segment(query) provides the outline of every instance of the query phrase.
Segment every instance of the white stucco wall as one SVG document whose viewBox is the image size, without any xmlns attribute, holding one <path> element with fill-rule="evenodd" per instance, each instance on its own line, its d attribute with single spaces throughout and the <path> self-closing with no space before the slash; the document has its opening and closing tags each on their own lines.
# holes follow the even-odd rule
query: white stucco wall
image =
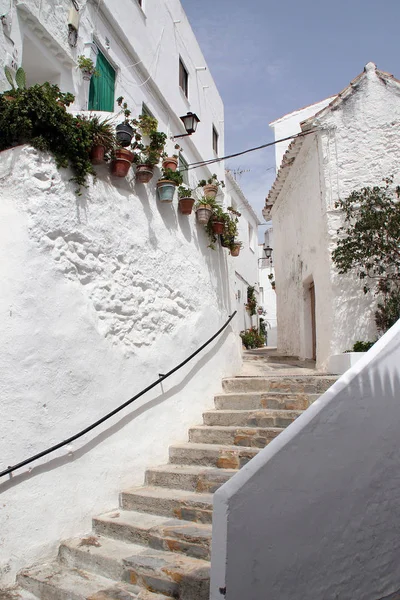
<svg viewBox="0 0 400 600">
<path fill-rule="evenodd" d="M 308 284 L 314 280 L 316 299 L 317 367 L 325 368 L 330 356 L 350 349 L 357 340 L 374 340 L 377 336 L 374 320 L 375 302 L 373 295 L 363 295 L 362 282 L 352 275 L 338 275 L 332 264 L 331 253 L 336 243 L 336 232 L 341 223 L 341 216 L 334 206 L 335 201 L 366 185 L 380 185 L 384 176 L 397 173 L 397 165 L 400 158 L 400 145 L 398 137 L 400 121 L 400 88 L 395 82 L 384 83 L 376 74 L 374 68 L 370 68 L 353 93 L 333 111 L 328 110 L 311 124 L 319 129 L 318 134 L 307 136 L 292 166 L 272 209 L 274 232 L 278 328 L 278 348 L 284 353 L 298 355 L 303 358 L 311 357 L 311 323 Z"/>
<path fill-rule="evenodd" d="M 307 600 L 318 598 L 336 598 L 342 600 L 382 600 L 400 589 L 399 540 L 400 514 L 399 504 L 400 482 L 398 468 L 400 457 L 398 434 L 400 419 L 399 389 L 400 327 L 399 321 L 371 350 L 302 415 L 217 492 L 214 497 L 211 599 L 221 599 L 220 588 L 226 587 L 226 600 L 257 600 L 261 598 L 300 598 Z"/>
<path fill-rule="evenodd" d="M 335 97 L 334 96 L 311 105 L 292 112 L 270 123 L 270 127 L 274 130 L 274 136 L 275 140 L 284 139 L 287 137 L 301 132 L 301 128 L 300 123 L 304 120 L 314 115 L 328 105 Z M 291 140 L 275 144 L 275 167 L 277 172 L 280 168 L 283 156 L 287 149 L 291 141 Z"/>
<path fill-rule="evenodd" d="M 247 301 L 247 290 L 248 286 L 254 286 L 257 299 L 259 300 L 258 281 L 258 244 L 257 240 L 259 220 L 257 216 L 231 173 L 227 170 L 226 177 L 225 199 L 228 206 L 233 206 L 240 214 L 238 225 L 238 238 L 243 244 L 238 257 L 231 259 L 231 263 L 234 270 L 234 290 L 236 301 L 235 307 L 238 313 L 235 323 L 238 332 L 253 326 L 257 326 L 258 318 L 256 315 L 251 317 L 246 309 L 245 305 Z"/>
<path fill-rule="evenodd" d="M 76 196 L 67 171 L 57 171 L 51 158 L 25 146 L 1 153 L 0 174 L 1 325 L 0 392 L 2 413 L 1 470 L 70 436 L 142 390 L 189 355 L 220 328 L 232 311 L 228 271 L 230 259 L 225 250 L 210 251 L 204 228 L 197 225 L 193 214 L 190 218 L 179 214 L 176 203 L 166 206 L 155 199 L 155 181 L 145 186 L 123 179 L 110 179 L 107 166 L 97 168 L 100 179 L 81 197 Z M 169 443 L 186 440 L 188 426 L 201 421 L 201 411 L 212 406 L 213 395 L 220 390 L 222 376 L 236 373 L 240 365 L 240 348 L 236 334 L 231 329 L 177 374 L 107 424 L 68 447 L 0 481 L 0 586 L 12 583 L 17 570 L 54 552 L 60 539 L 89 530 L 92 516 L 117 506 L 119 492 L 125 487 L 142 483 L 145 467 L 166 462 Z"/>
</svg>

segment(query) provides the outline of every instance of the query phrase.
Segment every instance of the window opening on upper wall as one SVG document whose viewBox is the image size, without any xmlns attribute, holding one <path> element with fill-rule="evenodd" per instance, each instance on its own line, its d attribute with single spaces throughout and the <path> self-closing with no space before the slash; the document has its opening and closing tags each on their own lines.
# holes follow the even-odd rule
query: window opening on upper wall
<svg viewBox="0 0 400 600">
<path fill-rule="evenodd" d="M 115 97 L 115 84 L 116 74 L 115 70 L 99 49 L 97 57 L 96 68 L 98 72 L 98 76 L 92 76 L 90 83 L 89 93 L 88 110 L 105 111 L 110 112 L 114 112 Z"/>
<path fill-rule="evenodd" d="M 214 152 L 218 155 L 218 145 L 219 135 L 214 125 L 213 124 L 212 131 L 212 144 Z"/>
<path fill-rule="evenodd" d="M 183 183 L 187 186 L 189 186 L 189 182 L 188 163 L 184 158 L 180 152 L 179 155 L 179 171 L 180 171 L 183 178 Z"/>
<path fill-rule="evenodd" d="M 188 97 L 188 81 L 189 77 L 188 72 L 181 58 L 179 60 L 179 85 L 186 97 Z"/>
<path fill-rule="evenodd" d="M 154 115 L 144 102 L 142 104 L 142 115 L 146 115 L 150 117 L 154 118 Z"/>
</svg>

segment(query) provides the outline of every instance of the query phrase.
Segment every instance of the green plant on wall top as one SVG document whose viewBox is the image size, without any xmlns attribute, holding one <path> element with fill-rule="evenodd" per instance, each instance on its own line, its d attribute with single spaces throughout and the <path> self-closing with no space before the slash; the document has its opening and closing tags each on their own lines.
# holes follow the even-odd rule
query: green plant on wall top
<svg viewBox="0 0 400 600">
<path fill-rule="evenodd" d="M 71 167 L 73 174 L 72 180 L 78 185 L 78 194 L 81 186 L 87 186 L 87 175 L 95 174 L 90 160 L 89 153 L 93 142 L 90 127 L 87 121 L 79 117 L 75 117 L 65 111 L 63 107 L 70 104 L 74 99 L 74 95 L 62 93 L 59 88 L 46 82 L 41 85 L 35 85 L 25 89 L 19 89 L 13 90 L 12 100 L 9 99 L 9 91 L 0 95 L 0 150 L 5 150 L 19 144 L 29 144 L 39 150 L 50 152 L 54 157 L 58 167 Z"/>
<path fill-rule="evenodd" d="M 15 74 L 15 83 L 14 80 L 13 73 L 9 67 L 5 65 L 4 69 L 5 75 L 10 86 L 12 91 L 14 91 L 17 89 L 22 90 L 26 88 L 26 75 L 24 70 L 22 67 L 18 68 Z"/>
<path fill-rule="evenodd" d="M 335 203 L 335 207 L 341 210 L 344 216 L 344 225 L 338 229 L 339 238 L 331 257 L 341 275 L 353 271 L 363 283 L 364 293 L 373 293 L 379 300 L 375 320 L 378 330 L 384 332 L 394 324 L 400 316 L 400 250 L 399 246 L 400 234 L 400 186 L 393 187 L 393 175 L 383 180 L 385 185 L 381 186 L 367 187 L 354 191 L 346 198 Z"/>
</svg>

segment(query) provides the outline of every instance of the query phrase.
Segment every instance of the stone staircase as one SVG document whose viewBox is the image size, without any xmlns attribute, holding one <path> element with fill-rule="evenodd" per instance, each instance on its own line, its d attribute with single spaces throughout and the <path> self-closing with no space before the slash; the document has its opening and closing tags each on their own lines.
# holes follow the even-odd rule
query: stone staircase
<svg viewBox="0 0 400 600">
<path fill-rule="evenodd" d="M 65 541 L 61 544 L 56 562 L 32 567 L 21 572 L 18 577 L 20 587 L 15 596 L 3 596 L 0 590 L 0 598 L 14 598 L 52 600 L 167 600 L 172 597 L 184 600 L 208 600 L 209 594 L 212 506 L 213 493 L 293 421 L 335 381 L 336 377 L 308 375 L 300 376 L 239 377 L 223 380 L 224 393 L 215 397 L 215 410 L 204 413 L 204 424 L 190 429 L 188 442 L 171 446 L 169 464 L 149 469 L 146 473 L 144 486 L 125 490 L 120 494 L 120 505 L 118 509 L 93 519 L 93 531 L 80 538 Z"/>
</svg>

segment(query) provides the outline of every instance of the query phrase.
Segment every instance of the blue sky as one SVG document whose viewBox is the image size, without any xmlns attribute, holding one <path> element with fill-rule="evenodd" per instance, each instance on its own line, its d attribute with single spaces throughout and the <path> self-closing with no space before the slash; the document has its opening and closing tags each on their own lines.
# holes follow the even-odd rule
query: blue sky
<svg viewBox="0 0 400 600">
<path fill-rule="evenodd" d="M 227 154 L 272 141 L 273 135 L 268 123 L 287 113 L 335 94 L 345 87 L 372 60 L 381 69 L 400 77 L 400 0 L 339 0 L 332 2 L 325 0 L 287 0 L 283 1 L 253 0 L 242 2 L 235 0 L 180 0 L 198 40 L 225 104 L 225 149 Z M 267 149 L 228 161 L 228 168 L 251 169 L 250 173 L 244 173 L 238 181 L 259 215 L 275 175 L 274 169 L 266 170 L 274 165 L 274 149 Z"/>
</svg>

